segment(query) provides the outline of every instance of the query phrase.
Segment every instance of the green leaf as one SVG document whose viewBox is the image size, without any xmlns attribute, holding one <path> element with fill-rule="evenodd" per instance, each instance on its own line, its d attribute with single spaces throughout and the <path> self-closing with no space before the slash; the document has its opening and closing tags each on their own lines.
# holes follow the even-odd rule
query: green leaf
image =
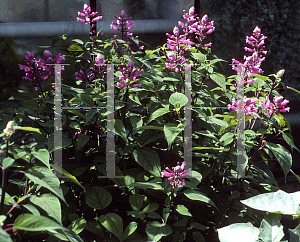
<svg viewBox="0 0 300 242">
<path fill-rule="evenodd" d="M 10 157 L 7 157 L 3 159 L 3 170 L 7 169 L 9 167 L 13 164 L 15 160 L 14 159 Z"/>
<path fill-rule="evenodd" d="M 160 177 L 161 173 L 161 170 L 160 159 L 156 151 L 151 148 L 147 147 L 144 147 L 140 148 L 136 148 L 132 153 L 133 157 L 138 164 L 142 166 L 142 167 L 153 175 L 157 177 Z"/>
<path fill-rule="evenodd" d="M 86 145 L 89 140 L 89 136 L 84 134 L 78 134 L 77 138 L 75 142 L 76 147 L 78 151 L 80 150 Z"/>
<path fill-rule="evenodd" d="M 164 76 L 163 81 L 171 81 L 178 82 L 179 80 L 179 79 L 171 77 L 165 77 Z"/>
<path fill-rule="evenodd" d="M 191 53 L 193 57 L 197 60 L 200 60 L 201 62 L 205 62 L 207 58 L 206 55 L 205 55 L 201 53 Z"/>
<path fill-rule="evenodd" d="M 30 212 L 35 215 L 39 216 L 40 214 L 39 210 L 37 208 L 30 204 L 22 204 L 23 208 L 24 207 Z"/>
<path fill-rule="evenodd" d="M 94 186 L 89 190 L 87 191 L 86 196 L 86 201 L 87 205 L 93 208 L 101 210 L 107 207 L 112 201 L 112 197 L 110 193 L 105 189 L 99 186 Z"/>
<path fill-rule="evenodd" d="M 89 110 L 86 114 L 86 120 L 85 125 L 89 122 L 98 111 L 98 110 L 93 108 Z"/>
<path fill-rule="evenodd" d="M 176 210 L 177 212 L 185 216 L 191 216 L 192 218 L 192 215 L 187 208 L 183 205 L 177 205 Z"/>
<path fill-rule="evenodd" d="M 49 216 L 53 218 L 60 224 L 61 224 L 61 206 L 59 201 L 58 198 L 51 194 L 44 194 L 40 196 L 37 196 L 33 195 L 30 197 L 30 201 L 45 211 Z"/>
<path fill-rule="evenodd" d="M 151 221 L 153 222 L 148 222 L 146 226 L 146 232 L 148 236 L 148 239 L 154 241 L 160 241 L 160 240 L 163 236 L 167 236 L 171 234 L 173 232 L 171 227 L 170 226 L 166 224 L 162 224 L 156 221 Z"/>
<path fill-rule="evenodd" d="M 94 102 L 92 97 L 90 95 L 84 94 L 78 94 L 77 97 L 78 99 L 90 107 L 94 106 Z"/>
<path fill-rule="evenodd" d="M 174 105 L 175 110 L 178 111 L 188 102 L 188 99 L 184 94 L 176 92 L 177 93 L 173 93 L 170 97 L 169 100 L 170 104 Z"/>
<path fill-rule="evenodd" d="M 49 190 L 53 193 L 59 198 L 67 204 L 64 198 L 62 191 L 60 187 L 60 183 L 59 179 L 55 176 L 51 170 L 45 167 L 42 167 L 37 166 L 30 168 L 26 171 L 25 172 L 25 176 L 26 176 L 32 181 L 36 184 L 44 187 Z"/>
<path fill-rule="evenodd" d="M 105 238 L 104 235 L 101 225 L 98 222 L 94 221 L 90 221 L 92 222 L 88 222 L 85 228 L 87 230 L 91 232 L 104 239 Z"/>
<path fill-rule="evenodd" d="M 162 186 L 157 183 L 145 182 L 136 182 L 131 184 L 128 186 L 139 187 L 146 188 L 156 190 L 163 190 Z"/>
<path fill-rule="evenodd" d="M 135 232 L 138 226 L 137 222 L 130 222 L 128 226 L 126 228 L 123 235 L 123 240 L 124 240 L 133 233 Z"/>
<path fill-rule="evenodd" d="M 225 146 L 229 144 L 233 141 L 234 134 L 230 132 L 226 133 L 221 137 L 219 141 L 222 142 L 223 142 L 224 147 Z"/>
<path fill-rule="evenodd" d="M 288 150 L 286 148 L 279 144 L 270 143 L 265 146 L 267 147 L 271 150 L 275 157 L 278 161 L 283 170 L 285 178 L 285 182 L 286 181 L 286 177 L 292 166 L 292 156 Z"/>
<path fill-rule="evenodd" d="M 211 116 L 212 117 L 209 117 L 208 123 L 215 124 L 219 125 L 219 126 L 227 128 L 228 127 L 228 123 L 215 117 Z"/>
<path fill-rule="evenodd" d="M 135 129 L 152 129 L 164 131 L 164 128 L 159 126 L 153 126 L 150 125 L 146 126 L 142 126 Z"/>
<path fill-rule="evenodd" d="M 85 219 L 83 218 L 79 218 L 77 219 L 73 221 L 72 221 L 71 225 L 68 226 L 68 228 L 75 232 L 77 234 L 78 234 L 83 231 L 86 226 L 86 222 L 87 223 Z"/>
<path fill-rule="evenodd" d="M 138 212 L 141 208 L 143 204 L 143 200 L 144 200 L 143 196 L 139 194 L 132 194 L 134 195 L 130 195 L 129 198 L 129 202 L 133 210 L 138 210 Z"/>
<path fill-rule="evenodd" d="M 205 242 L 205 238 L 204 237 L 199 231 L 194 231 L 192 235 L 194 240 L 198 242 Z"/>
<path fill-rule="evenodd" d="M 218 210 L 218 209 L 212 200 L 205 194 L 199 191 L 190 189 L 188 189 L 183 192 L 186 197 L 192 200 L 197 200 L 202 202 L 207 203 L 213 206 Z"/>
<path fill-rule="evenodd" d="M 146 130 L 142 132 L 142 133 L 139 137 L 137 141 L 137 142 L 141 147 L 146 145 L 152 142 L 161 138 L 164 138 L 164 133 L 162 132 L 156 132 L 153 130 Z"/>
<path fill-rule="evenodd" d="M 145 207 L 141 212 L 143 213 L 147 213 L 155 211 L 158 209 L 159 205 L 158 203 L 151 203 Z"/>
<path fill-rule="evenodd" d="M 128 143 L 128 140 L 127 140 L 125 128 L 122 121 L 118 119 L 115 119 L 115 133 L 122 137 L 125 142 Z"/>
<path fill-rule="evenodd" d="M 165 108 L 160 108 L 151 114 L 147 123 L 147 124 L 154 120 L 155 119 L 169 112 L 169 109 Z"/>
<path fill-rule="evenodd" d="M 33 132 L 38 132 L 36 133 L 42 134 L 38 128 L 28 127 L 24 127 L 14 126 L 14 129 L 19 130 L 21 130 Z"/>
<path fill-rule="evenodd" d="M 280 242 L 281 240 L 284 236 L 283 227 L 279 220 L 279 218 L 278 214 L 267 214 L 261 222 L 260 229 L 260 233 L 259 238 L 263 240 L 261 241 L 268 242 Z"/>
<path fill-rule="evenodd" d="M 290 237 L 290 242 L 299 242 L 300 240 L 300 224 L 294 229 L 289 229 Z"/>
<path fill-rule="evenodd" d="M 62 226 L 52 220 L 48 218 L 43 216 L 39 216 L 31 214 L 22 214 L 16 219 L 14 223 L 13 228 L 18 230 L 33 231 L 41 231 L 51 229 L 62 229 Z"/>
<path fill-rule="evenodd" d="M 9 234 L 1 228 L 0 229 L 0 241 L 11 242 L 13 242 Z"/>
<path fill-rule="evenodd" d="M 247 199 L 245 200 L 241 200 L 241 204 L 242 203 L 254 209 L 256 209 L 262 211 L 266 211 L 270 213 L 279 213 L 287 215 L 293 215 L 300 214 L 299 205 L 300 196 L 300 192 L 291 193 L 287 193 L 281 190 L 279 190 L 279 191 L 261 194 Z"/>
<path fill-rule="evenodd" d="M 41 161 L 49 168 L 50 168 L 49 161 L 50 157 L 49 153 L 47 149 L 41 149 L 36 152 L 32 152 L 33 156 L 40 160 Z"/>
<path fill-rule="evenodd" d="M 223 91 L 226 91 L 226 81 L 225 76 L 219 73 L 213 73 L 215 74 L 210 74 L 210 78 L 215 82 L 216 82 L 217 85 L 221 87 Z"/>
<path fill-rule="evenodd" d="M 51 169 L 52 168 L 59 172 L 64 176 L 66 176 L 73 182 L 82 188 L 83 188 L 84 191 L 86 191 L 85 189 L 77 179 L 77 178 L 65 170 L 61 167 L 55 165 L 51 165 Z"/>
<path fill-rule="evenodd" d="M 135 94 L 130 94 L 129 97 L 131 100 L 140 105 L 142 105 L 137 95 Z"/>
<path fill-rule="evenodd" d="M 190 225 L 190 228 L 188 229 L 193 229 L 194 228 L 200 230 L 204 230 L 202 231 L 209 229 L 209 227 L 208 227 L 196 222 L 192 222 Z"/>
<path fill-rule="evenodd" d="M 258 241 L 259 229 L 253 226 L 252 223 L 248 222 L 249 223 L 237 223 L 229 225 L 219 229 L 217 229 L 220 242 L 238 242 L 245 241 L 245 237 L 247 242 L 256 242 Z"/>
<path fill-rule="evenodd" d="M 176 126 L 176 124 L 172 123 L 168 123 L 164 125 L 164 130 L 165 136 L 167 140 L 168 144 L 168 149 L 170 150 L 172 144 L 175 139 L 179 133 L 181 133 L 182 130 L 184 130 L 185 125 L 181 123 Z"/>
<path fill-rule="evenodd" d="M 123 241 L 123 223 L 122 219 L 118 214 L 112 213 L 108 213 L 104 215 L 101 215 L 99 220 L 102 226 L 106 228 L 109 231 L 118 237 L 120 241 Z"/>
</svg>

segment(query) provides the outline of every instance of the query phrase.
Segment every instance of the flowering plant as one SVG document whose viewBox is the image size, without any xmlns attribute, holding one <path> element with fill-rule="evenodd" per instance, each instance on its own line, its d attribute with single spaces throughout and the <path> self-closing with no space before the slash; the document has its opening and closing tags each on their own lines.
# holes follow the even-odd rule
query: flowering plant
<svg viewBox="0 0 300 242">
<path fill-rule="evenodd" d="M 257 26 L 246 42 L 253 47 L 244 49 L 253 54 L 242 63 L 233 59 L 233 70 L 237 71 L 244 86 L 244 120 L 248 123 L 244 139 L 245 177 L 239 177 L 236 173 L 238 165 L 237 152 L 238 140 L 236 136 L 238 101 L 232 101 L 237 94 L 238 75 L 226 77 L 218 71 L 218 66 L 223 60 L 211 55 L 211 43 L 202 43 L 215 29 L 213 21 L 209 22 L 207 15 L 198 18 L 193 7 L 183 15 L 186 23 L 178 22 L 183 29 L 182 35 L 177 25 L 173 29 L 173 35 L 167 33 L 166 44 L 153 50 L 144 50 L 140 45 L 137 37 L 132 38 L 129 32 L 134 26 L 123 10 L 110 27 L 122 33 L 109 40 L 103 40 L 93 31 L 95 22 L 102 19 L 85 4 L 82 12 L 78 21 L 91 24 L 90 41 L 86 42 L 75 38 L 69 43 L 64 35 L 61 40 L 63 53 L 53 59 L 50 51 L 44 51 L 44 59 L 37 61 L 29 51 L 25 56 L 26 65 L 20 64 L 20 69 L 26 73 L 24 79 L 33 83 L 33 92 L 18 91 L 11 99 L 22 101 L 22 106 L 14 110 L 1 109 L 1 123 L 4 130 L 0 156 L 2 163 L 2 190 L 0 211 L 2 224 L 1 235 L 7 241 L 144 241 L 211 241 L 218 229 L 220 241 L 231 241 L 219 227 L 244 219 L 245 224 L 239 226 L 255 232 L 255 240 L 269 241 L 265 236 L 257 234 L 258 228 L 253 228 L 252 223 L 264 224 L 270 221 L 281 231 L 279 217 L 268 214 L 257 213 L 249 208 L 257 208 L 250 198 L 266 202 L 267 198 L 257 196 L 260 192 L 252 187 L 252 183 L 258 183 L 268 191 L 279 190 L 278 185 L 268 164 L 274 157 L 280 165 L 285 178 L 290 171 L 300 180 L 291 169 L 292 163 L 291 152 L 295 149 L 288 122 L 281 113 L 289 111 L 288 102 L 277 91 L 285 70 L 274 75 L 264 76 L 261 64 L 266 54 L 264 43 L 265 37 Z M 61 75 L 61 90 L 51 88 L 55 71 L 53 65 L 65 60 L 65 56 L 74 59 L 75 72 L 70 78 L 65 71 Z M 287 211 L 281 203 L 281 213 L 300 217 L 296 207 Z M 276 137 L 282 137 L 288 148 L 276 142 Z M 275 213 L 279 212 L 273 207 L 264 207 L 264 211 Z M 63 105 L 60 111 L 55 110 L 55 101 Z M 273 195 L 283 201 L 284 194 L 279 192 Z M 114 90 L 112 95 L 108 85 L 112 78 Z M 113 167 L 108 162 L 110 154 L 114 154 Z M 185 128 L 190 122 L 192 130 L 191 136 Z M 62 94 L 60 99 L 53 100 L 57 91 Z M 188 167 L 189 153 L 192 157 L 192 167 Z M 216 84 L 214 89 L 208 87 L 208 82 Z M 261 159 L 265 162 L 265 167 L 258 166 Z M 62 156 L 60 161 L 56 152 L 61 150 Z M 289 201 L 294 202 L 297 196 L 291 196 Z M 109 141 L 113 133 L 116 139 Z M 191 41 L 193 34 L 197 43 Z M 113 105 L 107 100 L 113 98 Z M 240 201 L 249 207 L 242 207 Z"/>
</svg>

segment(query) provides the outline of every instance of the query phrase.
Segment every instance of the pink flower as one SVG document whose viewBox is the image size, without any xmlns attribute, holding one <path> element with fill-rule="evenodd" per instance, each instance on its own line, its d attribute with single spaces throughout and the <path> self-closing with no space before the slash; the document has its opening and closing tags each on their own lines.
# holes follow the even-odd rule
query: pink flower
<svg viewBox="0 0 300 242">
<path fill-rule="evenodd" d="M 131 81 L 136 81 L 136 78 L 140 76 L 143 71 L 138 71 L 138 69 L 136 68 L 134 68 L 134 62 L 132 61 L 128 61 L 127 66 L 127 70 L 126 68 L 120 69 L 122 68 L 118 68 L 122 73 L 124 75 L 119 77 L 119 80 L 122 80 L 128 83 Z M 118 81 L 117 86 L 120 87 L 124 87 L 126 86 L 124 82 L 120 83 Z"/>
<path fill-rule="evenodd" d="M 80 19 L 82 18 L 77 17 L 77 21 L 84 22 L 87 24 L 89 24 L 89 23 L 98 21 L 102 19 L 102 16 L 100 16 L 94 17 L 96 16 L 98 12 L 91 12 L 91 8 L 86 4 L 84 4 L 83 12 L 85 13 L 78 12 L 78 15 L 86 18 L 84 19 Z"/>
<path fill-rule="evenodd" d="M 191 170 L 191 168 L 187 169 L 189 170 L 184 171 L 185 162 L 183 160 L 181 167 L 177 161 L 177 165 L 176 167 L 172 167 L 173 170 L 172 170 L 167 167 L 166 168 L 167 171 L 170 171 L 168 172 L 161 172 L 161 176 L 164 177 L 168 177 L 168 180 L 170 180 L 170 184 L 174 187 L 176 188 L 178 185 L 179 184 L 185 186 L 185 181 L 182 177 L 186 176 Z"/>
</svg>

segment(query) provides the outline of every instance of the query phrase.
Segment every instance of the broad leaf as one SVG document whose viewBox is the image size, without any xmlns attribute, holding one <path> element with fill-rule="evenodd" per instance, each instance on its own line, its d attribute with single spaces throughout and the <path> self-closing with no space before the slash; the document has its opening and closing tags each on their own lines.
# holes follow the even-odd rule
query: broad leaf
<svg viewBox="0 0 300 242">
<path fill-rule="evenodd" d="M 151 114 L 147 123 L 147 124 L 154 120 L 155 119 L 171 111 L 168 110 L 170 109 L 164 108 L 159 108 L 159 109 L 155 111 L 152 113 Z"/>
<path fill-rule="evenodd" d="M 108 213 L 104 215 L 101 215 L 99 221 L 103 227 L 104 227 L 120 239 L 120 241 L 123 241 L 123 223 L 122 219 L 118 214 L 112 213 Z"/>
<path fill-rule="evenodd" d="M 259 238 L 263 240 L 265 242 L 280 242 L 284 235 L 283 228 L 283 227 L 279 220 L 278 214 L 267 214 L 261 222 L 260 228 L 260 233 Z"/>
<path fill-rule="evenodd" d="M 112 197 L 110 193 L 105 189 L 99 186 L 93 186 L 87 191 L 86 196 L 86 204 L 92 208 L 99 209 L 101 210 L 107 207 L 112 201 Z"/>
<path fill-rule="evenodd" d="M 192 200 L 197 200 L 202 202 L 207 203 L 213 206 L 218 210 L 218 209 L 212 200 L 205 194 L 199 191 L 190 189 L 188 189 L 183 192 L 185 196 Z"/>
<path fill-rule="evenodd" d="M 161 174 L 161 170 L 160 159 L 156 151 L 148 147 L 143 147 L 141 148 L 137 148 L 134 150 L 133 150 L 132 154 L 136 162 L 149 172 L 155 176 L 159 178 Z"/>
<path fill-rule="evenodd" d="M 285 179 L 286 181 L 286 177 L 292 166 L 292 156 L 291 154 L 286 148 L 279 144 L 270 143 L 266 145 L 272 152 L 282 168 L 284 173 Z"/>
<path fill-rule="evenodd" d="M 25 172 L 25 176 L 26 176 L 32 181 L 36 184 L 44 187 L 51 191 L 53 193 L 63 201 L 67 204 L 64 198 L 62 191 L 60 187 L 60 183 L 59 179 L 55 176 L 51 170 L 45 167 L 42 167 L 36 166 L 31 168 L 30 168 Z"/>
<path fill-rule="evenodd" d="M 181 124 L 183 123 L 177 125 L 173 123 L 168 123 L 164 125 L 164 131 L 168 144 L 168 148 L 170 151 L 170 148 L 173 142 L 179 133 L 183 131 L 181 130 L 184 130 L 184 124 Z"/>
<path fill-rule="evenodd" d="M 15 220 L 13 228 L 18 230 L 33 231 L 41 231 L 51 229 L 60 229 L 63 227 L 49 218 L 43 216 L 39 216 L 31 214 L 22 214 Z"/>
<path fill-rule="evenodd" d="M 258 241 L 259 229 L 253 226 L 252 223 L 248 222 L 249 223 L 237 223 L 218 229 L 218 234 L 220 242 L 242 242 L 240 241 L 247 242 L 256 242 Z"/>
<path fill-rule="evenodd" d="M 154 241 L 160 241 L 160 240 L 163 236 L 167 236 L 171 234 L 173 232 L 171 227 L 170 226 L 166 224 L 162 224 L 156 221 L 151 221 L 153 222 L 148 222 L 146 226 L 146 232 L 148 236 L 148 239 Z"/>
<path fill-rule="evenodd" d="M 176 93 L 178 92 L 174 93 L 170 96 L 169 101 L 173 106 L 174 104 L 174 107 L 177 112 L 188 102 L 188 99 L 184 94 L 180 93 Z"/>
<path fill-rule="evenodd" d="M 15 160 L 14 159 L 10 157 L 7 157 L 3 159 L 3 170 L 7 169 L 9 167 L 13 164 Z"/>
<path fill-rule="evenodd" d="M 294 229 L 289 229 L 290 237 L 290 242 L 299 242 L 300 240 L 300 224 Z"/>
<path fill-rule="evenodd" d="M 58 198 L 51 194 L 44 194 L 40 196 L 37 196 L 33 195 L 30 197 L 30 201 L 45 211 L 49 216 L 53 218 L 60 224 L 61 224 L 61 206 L 59 201 Z"/>
<path fill-rule="evenodd" d="M 73 221 L 72 221 L 71 225 L 68 226 L 68 228 L 75 232 L 77 234 L 78 234 L 86 227 L 86 223 L 87 223 L 85 219 L 83 218 L 79 218 L 77 219 Z"/>
<path fill-rule="evenodd" d="M 124 240 L 133 233 L 134 233 L 137 228 L 138 225 L 137 222 L 131 222 L 126 228 L 123 235 L 123 240 Z"/>
<path fill-rule="evenodd" d="M 192 217 L 192 215 L 187 208 L 183 205 L 177 205 L 176 210 L 177 212 L 183 215 Z"/>
<path fill-rule="evenodd" d="M 128 140 L 127 140 L 125 128 L 122 121 L 118 119 L 115 119 L 115 125 L 114 123 L 115 127 L 114 126 L 115 130 L 115 133 L 122 137 L 125 142 L 128 143 Z"/>
<path fill-rule="evenodd" d="M 50 168 L 49 163 L 50 156 L 48 150 L 46 149 L 41 149 L 36 152 L 32 152 L 33 156 L 40 160 L 41 161 L 49 168 Z"/>
<path fill-rule="evenodd" d="M 287 215 L 293 215 L 300 214 L 299 206 L 300 196 L 300 192 L 291 193 L 287 193 L 281 190 L 279 190 L 279 191 L 261 194 L 247 199 L 245 200 L 241 200 L 241 204 L 242 203 L 254 209 L 265 211 L 272 213 L 279 213 Z"/>
</svg>

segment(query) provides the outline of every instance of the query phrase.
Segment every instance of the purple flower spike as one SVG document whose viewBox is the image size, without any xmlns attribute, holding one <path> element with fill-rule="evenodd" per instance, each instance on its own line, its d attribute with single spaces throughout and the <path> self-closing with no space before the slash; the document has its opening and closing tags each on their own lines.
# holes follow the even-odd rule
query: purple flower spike
<svg viewBox="0 0 300 242">
<path fill-rule="evenodd" d="M 184 171 L 185 163 L 186 162 L 182 162 L 182 163 L 181 167 L 178 161 L 176 167 L 172 167 L 173 170 L 172 170 L 167 167 L 166 166 L 166 170 L 169 172 L 161 172 L 161 176 L 164 177 L 168 177 L 168 180 L 170 180 L 170 184 L 174 187 L 176 188 L 178 185 L 179 184 L 185 186 L 185 181 L 182 177 L 186 176 L 191 170 L 191 168 L 187 169 L 189 170 Z"/>
<path fill-rule="evenodd" d="M 123 9 L 120 13 L 120 17 L 123 18 L 125 18 L 125 11 Z"/>
</svg>

